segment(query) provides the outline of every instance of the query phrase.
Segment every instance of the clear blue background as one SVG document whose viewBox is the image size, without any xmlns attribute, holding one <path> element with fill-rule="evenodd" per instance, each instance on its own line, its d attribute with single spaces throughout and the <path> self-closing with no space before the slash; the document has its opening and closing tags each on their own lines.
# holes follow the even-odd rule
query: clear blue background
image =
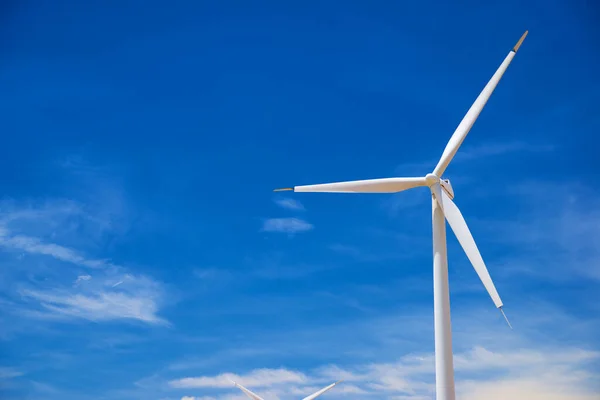
<svg viewBox="0 0 600 400">
<path fill-rule="evenodd" d="M 597 187 L 600 86 L 600 9 L 592 1 L 473 2 L 270 2 L 122 1 L 116 2 L 52 1 L 8 1 L 1 6 L 0 115 L 1 268 L 0 393 L 5 398 L 170 398 L 238 395 L 229 388 L 177 389 L 172 382 L 183 377 L 249 373 L 256 368 L 286 368 L 317 376 L 316 368 L 330 364 L 349 369 L 372 363 L 392 363 L 407 354 L 433 352 L 430 200 L 426 189 L 392 195 L 273 194 L 276 187 L 342 180 L 423 175 L 431 171 L 459 120 L 525 29 L 529 35 L 446 174 L 454 186 L 456 202 L 465 215 L 516 330 L 508 331 L 450 231 L 448 240 L 456 353 L 481 345 L 500 354 L 520 348 L 538 351 L 562 346 L 598 351 L 600 262 L 600 194 Z M 341 396 L 385 396 L 404 393 L 374 389 L 357 380 L 365 394 L 337 393 Z M 478 381 L 512 374 L 511 365 L 501 370 L 463 378 Z M 599 373 L 597 358 L 595 363 L 572 367 L 590 374 Z M 129 303 L 142 304 L 143 311 L 128 309 Z M 406 396 L 428 396 L 427 388 Z"/>
</svg>

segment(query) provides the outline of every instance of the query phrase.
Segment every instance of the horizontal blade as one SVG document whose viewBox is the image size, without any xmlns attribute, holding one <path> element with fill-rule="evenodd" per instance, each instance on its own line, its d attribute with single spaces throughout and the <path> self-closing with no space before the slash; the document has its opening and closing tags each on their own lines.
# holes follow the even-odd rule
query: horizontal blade
<svg viewBox="0 0 600 400">
<path fill-rule="evenodd" d="M 343 381 L 341 380 L 340 380 L 308 396 L 301 400 L 312 400 L 328 391 L 341 382 Z"/>
<path fill-rule="evenodd" d="M 508 67 L 529 31 L 526 31 L 522 36 L 518 42 L 509 53 L 468 111 L 456 129 L 448 143 L 433 173 L 435 175 L 441 177 L 469 132 Z"/>
<path fill-rule="evenodd" d="M 501 308 L 503 304 L 488 271 L 469 229 L 460 211 L 453 201 L 448 196 L 444 191 L 442 195 L 444 207 L 444 214 L 450 226 L 483 284 L 497 307 Z"/>
<path fill-rule="evenodd" d="M 398 192 L 421 186 L 426 186 L 425 178 L 389 178 L 365 180 L 351 181 L 310 185 L 298 186 L 286 189 L 279 189 L 276 191 L 289 190 L 297 192 L 315 192 L 338 193 L 391 193 Z"/>
<path fill-rule="evenodd" d="M 259 396 L 248 389 L 237 383 L 233 381 L 231 381 L 233 384 L 243 392 L 250 398 L 254 400 L 264 400 Z"/>
</svg>

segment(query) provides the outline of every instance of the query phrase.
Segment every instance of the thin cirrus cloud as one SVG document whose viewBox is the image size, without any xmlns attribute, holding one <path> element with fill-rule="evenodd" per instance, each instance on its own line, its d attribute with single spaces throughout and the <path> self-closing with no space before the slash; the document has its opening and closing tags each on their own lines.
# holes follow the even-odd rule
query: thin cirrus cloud
<svg viewBox="0 0 600 400">
<path fill-rule="evenodd" d="M 561 281 L 583 278 L 600 280 L 600 196 L 592 190 L 567 182 L 549 182 L 537 181 L 517 184 L 498 194 L 501 199 L 505 195 L 507 200 L 517 201 L 521 208 L 526 211 L 519 219 L 472 219 L 472 225 L 497 242 L 517 252 L 509 251 L 502 257 L 503 273 L 508 275 L 523 274 L 534 276 L 538 279 Z M 552 194 L 552 202 L 547 201 L 549 192 Z M 540 247 L 545 251 L 539 252 Z"/>
<path fill-rule="evenodd" d="M 108 266 L 106 262 L 101 260 L 87 259 L 74 250 L 54 243 L 45 243 L 41 240 L 37 238 L 24 235 L 15 235 L 11 236 L 7 230 L 0 227 L 0 246 L 16 250 L 21 250 L 28 253 L 33 254 L 47 255 L 59 260 L 82 266 L 93 268 L 99 268 L 104 266 Z"/>
<path fill-rule="evenodd" d="M 315 227 L 313 225 L 301 219 L 293 217 L 289 217 L 287 218 L 273 218 L 265 220 L 262 227 L 262 231 L 267 232 L 276 232 L 292 234 L 296 233 L 310 231 Z"/>
<path fill-rule="evenodd" d="M 282 208 L 295 211 L 304 211 L 305 209 L 303 205 L 300 201 L 290 198 L 277 198 L 279 199 L 275 199 L 275 203 Z"/>
<path fill-rule="evenodd" d="M 120 319 L 131 319 L 153 324 L 166 324 L 165 320 L 157 316 L 157 305 L 152 296 L 143 296 L 137 293 L 99 291 L 86 294 L 75 294 L 63 291 L 39 292 L 26 290 L 21 292 L 22 296 L 39 301 L 44 312 L 27 312 L 26 315 L 49 319 L 78 318 L 94 321 L 106 321 Z"/>
<path fill-rule="evenodd" d="M 23 372 L 11 367 L 0 367 L 0 381 L 2 380 L 6 380 L 22 376 L 25 374 Z"/>
<path fill-rule="evenodd" d="M 214 376 L 188 377 L 170 381 L 169 385 L 174 388 L 227 388 L 231 387 L 231 380 L 235 381 L 243 385 L 258 387 L 268 387 L 279 384 L 297 384 L 307 382 L 307 377 L 302 373 L 281 368 L 282 369 L 256 369 L 245 375 L 239 375 L 232 373 L 226 373 Z"/>
<path fill-rule="evenodd" d="M 163 291 L 160 284 L 147 276 L 131 274 L 123 267 L 101 259 L 88 258 L 83 251 L 50 241 L 53 235 L 42 238 L 36 235 L 46 233 L 51 230 L 44 227 L 51 227 L 56 230 L 63 226 L 62 221 L 66 219 L 77 222 L 84 218 L 86 223 L 94 219 L 81 213 L 82 207 L 74 206 L 71 201 L 69 207 L 56 207 L 57 202 L 48 202 L 52 207 L 20 208 L 11 204 L 10 212 L 3 214 L 0 220 L 0 247 L 25 254 L 44 257 L 59 263 L 60 273 L 56 269 L 48 272 L 52 275 L 46 278 L 43 283 L 29 283 L 18 289 L 12 305 L 12 311 L 22 316 L 36 319 L 65 321 L 83 319 L 94 321 L 127 320 L 136 320 L 147 324 L 168 325 L 168 321 L 157 315 L 163 298 Z M 35 274 L 38 263 L 21 259 L 18 269 L 25 269 Z M 76 273 L 76 279 L 64 280 L 79 267 L 87 268 L 90 273 Z M 30 222 L 33 216 L 37 216 L 34 226 Z"/>
</svg>

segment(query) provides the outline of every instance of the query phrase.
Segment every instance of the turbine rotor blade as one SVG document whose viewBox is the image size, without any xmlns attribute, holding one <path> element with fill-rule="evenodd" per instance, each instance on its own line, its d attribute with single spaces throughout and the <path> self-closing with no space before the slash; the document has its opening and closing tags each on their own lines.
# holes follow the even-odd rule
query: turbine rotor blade
<svg viewBox="0 0 600 400">
<path fill-rule="evenodd" d="M 433 174 L 439 177 L 441 177 L 469 132 L 493 92 L 515 55 L 528 33 L 526 30 L 521 38 L 509 53 L 472 105 L 458 126 L 447 144 L 441 157 L 437 165 L 434 170 Z"/>
<path fill-rule="evenodd" d="M 323 394 L 341 382 L 343 381 L 341 380 L 329 385 L 322 389 L 302 399 L 303 400 L 313 400 L 319 396 Z"/>
<path fill-rule="evenodd" d="M 445 192 L 441 192 L 444 206 L 444 214 L 450 226 L 474 268 L 497 308 L 501 308 L 503 304 L 488 271 L 469 229 L 460 211 L 453 201 L 448 196 Z"/>
<path fill-rule="evenodd" d="M 409 178 L 388 178 L 364 180 L 351 181 L 300 186 L 296 186 L 292 188 L 280 189 L 274 191 L 291 190 L 298 192 L 313 192 L 336 193 L 391 193 L 398 192 L 418 187 L 427 185 L 424 177 L 420 178 L 411 177 Z"/>
<path fill-rule="evenodd" d="M 264 400 L 259 396 L 243 386 L 237 383 L 232 380 L 230 380 L 232 383 L 251 399 L 254 400 Z"/>
</svg>

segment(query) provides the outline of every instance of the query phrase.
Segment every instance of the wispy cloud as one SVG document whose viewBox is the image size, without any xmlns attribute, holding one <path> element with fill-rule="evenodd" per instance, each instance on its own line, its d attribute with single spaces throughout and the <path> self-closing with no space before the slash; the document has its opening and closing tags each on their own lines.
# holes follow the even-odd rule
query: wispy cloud
<svg viewBox="0 0 600 400">
<path fill-rule="evenodd" d="M 23 376 L 24 374 L 23 372 L 15 368 L 9 367 L 0 367 L 0 380 L 5 380 Z"/>
<path fill-rule="evenodd" d="M 500 261 L 506 273 L 516 273 L 532 275 L 547 280 L 558 280 L 582 277 L 600 279 L 600 196 L 592 190 L 579 185 L 567 182 L 537 182 L 520 183 L 502 193 L 508 200 L 518 204 L 521 211 L 519 218 L 499 220 L 491 219 L 473 220 L 473 223 L 496 241 L 518 252 L 508 252 Z"/>
<path fill-rule="evenodd" d="M 108 262 L 101 260 L 87 259 L 76 251 L 72 249 L 53 243 L 43 243 L 40 239 L 23 235 L 11 235 L 9 231 L 0 227 L 0 246 L 11 249 L 20 250 L 32 254 L 46 255 L 51 256 L 59 260 L 72 263 L 78 265 L 93 268 L 97 268 L 111 266 Z"/>
<path fill-rule="evenodd" d="M 240 395 L 227 379 L 236 380 L 266 398 L 295 398 L 301 393 L 310 393 L 341 378 L 345 382 L 327 394 L 327 398 L 386 398 L 425 399 L 434 397 L 435 377 L 434 353 L 430 353 L 432 332 L 430 307 L 412 308 L 408 311 L 380 316 L 362 313 L 354 321 L 342 320 L 334 322 L 321 318 L 321 323 L 296 327 L 251 331 L 246 331 L 243 340 L 231 342 L 223 349 L 164 371 L 162 391 L 166 396 L 183 391 L 189 396 L 208 396 L 229 399 Z M 583 324 L 579 318 L 554 307 L 552 315 L 539 319 L 550 307 L 523 303 L 511 315 L 518 329 L 510 332 L 491 305 L 466 311 L 459 300 L 453 314 L 454 356 L 458 397 L 472 399 L 493 389 L 504 390 L 518 400 L 527 399 L 533 388 L 546 388 L 539 393 L 554 392 L 557 400 L 586 400 L 600 394 L 600 388 L 595 380 L 600 360 L 600 352 L 594 349 L 594 341 L 581 340 L 581 331 L 597 332 L 598 321 Z M 539 336 L 552 330 L 562 329 L 561 337 L 569 337 L 569 345 L 551 335 Z M 324 361 L 303 369 L 304 360 L 317 358 Z M 369 292 L 371 297 L 397 298 L 386 293 Z M 269 369 L 252 367 L 267 364 L 279 366 Z M 220 371 L 215 373 L 194 373 L 194 371 Z M 353 288 L 353 299 L 359 295 Z M 243 347 L 252 342 L 252 348 Z"/>
<path fill-rule="evenodd" d="M 92 278 L 91 275 L 82 275 L 78 276 L 74 283 L 74 286 L 76 286 L 82 283 L 83 282 L 89 281 Z"/>
<path fill-rule="evenodd" d="M 455 355 L 455 367 L 458 377 L 457 390 L 462 398 L 473 399 L 485 393 L 492 395 L 492 388 L 511 394 L 510 399 L 524 400 L 534 393 L 531 388 L 541 389 L 540 394 L 552 395 L 546 398 L 558 400 L 569 399 L 586 400 L 597 394 L 593 385 L 593 374 L 587 372 L 586 364 L 600 359 L 600 353 L 575 348 L 557 349 L 553 351 L 536 351 L 521 348 L 511 352 L 494 352 L 482 347 L 476 347 L 466 352 Z M 257 369 L 241 375 L 230 372 L 214 376 L 203 376 L 177 379 L 169 382 L 172 388 L 211 388 L 222 389 L 231 387 L 230 379 L 249 387 L 283 397 L 310 393 L 319 389 L 321 384 L 340 379 L 346 381 L 329 394 L 330 398 L 353 394 L 361 397 L 402 396 L 409 398 L 430 398 L 434 392 L 434 359 L 432 354 L 409 354 L 392 363 L 372 363 L 349 366 L 326 365 L 315 368 L 308 373 L 283 368 L 275 369 Z M 473 373 L 479 377 L 473 378 Z"/>
<path fill-rule="evenodd" d="M 273 218 L 265 220 L 262 227 L 262 231 L 269 232 L 278 232 L 292 234 L 296 233 L 309 231 L 313 229 L 313 225 L 303 220 L 298 218 L 291 217 L 289 218 Z"/>
<path fill-rule="evenodd" d="M 19 271 L 27 271 L 29 279 L 21 281 L 6 292 L 13 298 L 6 310 L 20 316 L 38 319 L 67 321 L 75 319 L 85 319 L 94 321 L 123 320 L 135 320 L 150 324 L 167 324 L 166 320 L 158 316 L 159 307 L 164 296 L 162 286 L 148 276 L 130 273 L 127 268 L 108 261 L 87 256 L 85 251 L 55 242 L 60 239 L 84 246 L 98 239 L 97 232 L 108 228 L 93 226 L 104 223 L 97 218 L 82 211 L 84 207 L 73 201 L 55 201 L 39 202 L 37 206 L 29 204 L 20 207 L 16 202 L 2 202 L 0 209 L 0 247 L 12 253 L 19 252 L 14 269 L 5 269 L 5 278 L 11 280 L 11 274 L 18 276 Z M 83 223 L 89 228 L 72 235 L 68 234 L 73 227 L 80 227 Z M 81 273 L 81 267 L 86 268 L 86 273 Z M 33 257 L 30 261 L 22 255 Z M 37 256 L 42 262 L 36 262 Z M 51 269 L 47 265 L 56 266 Z"/>
<path fill-rule="evenodd" d="M 30 299 L 36 300 L 42 308 L 38 311 L 30 310 L 24 315 L 40 318 L 62 319 L 79 318 L 94 321 L 105 321 L 123 319 L 136 320 L 152 324 L 167 324 L 167 321 L 157 315 L 161 291 L 157 284 L 148 278 L 125 275 L 120 282 L 126 282 L 117 287 L 112 283 L 115 278 L 107 279 L 103 277 L 103 282 L 99 285 L 87 287 L 76 292 L 66 288 L 40 291 L 36 290 L 22 290 L 21 294 L 25 300 Z"/>
<path fill-rule="evenodd" d="M 216 400 L 216 398 L 209 396 L 203 396 L 199 397 L 195 396 L 184 396 L 180 398 L 182 399 L 180 400 Z"/>
<path fill-rule="evenodd" d="M 274 200 L 277 205 L 285 209 L 296 211 L 304 211 L 305 209 L 303 205 L 300 201 L 290 198 L 285 197 L 283 198 L 278 198 Z"/>
<path fill-rule="evenodd" d="M 302 373 L 285 369 L 256 369 L 245 375 L 239 375 L 232 373 L 227 373 L 215 376 L 207 376 L 183 378 L 168 382 L 173 388 L 227 388 L 232 386 L 231 380 L 235 381 L 241 384 L 256 387 L 268 387 L 280 384 L 303 383 L 307 381 L 307 377 Z"/>
</svg>

